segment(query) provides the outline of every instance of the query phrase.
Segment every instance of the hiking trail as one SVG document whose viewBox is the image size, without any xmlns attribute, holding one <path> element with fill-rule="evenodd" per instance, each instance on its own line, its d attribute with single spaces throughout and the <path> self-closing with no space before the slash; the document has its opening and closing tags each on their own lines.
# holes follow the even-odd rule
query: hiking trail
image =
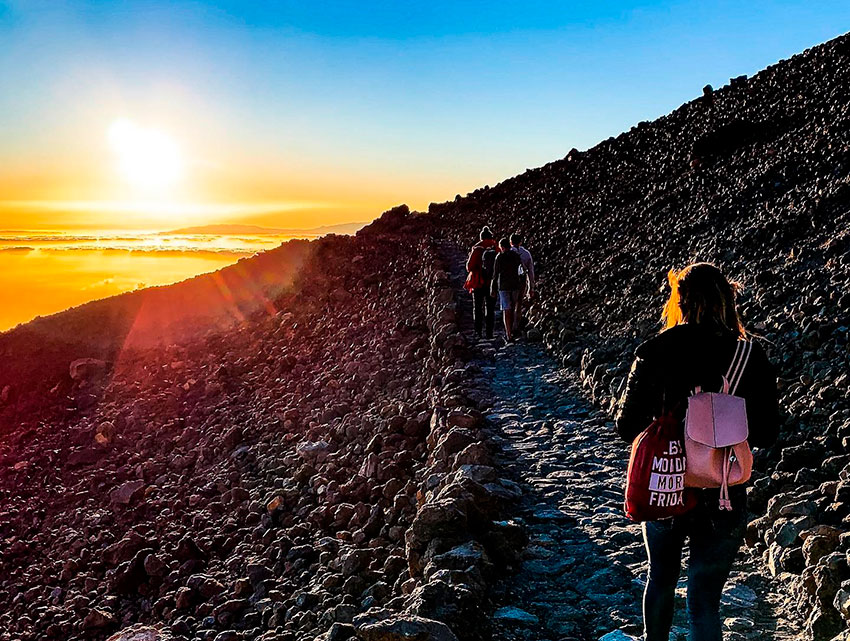
<svg viewBox="0 0 850 641">
<path fill-rule="evenodd" d="M 539 343 L 521 342 L 504 345 L 498 311 L 496 339 L 476 343 L 482 358 L 477 362 L 487 380 L 492 407 L 486 416 L 497 432 L 498 463 L 524 490 L 514 517 L 526 526 L 529 542 L 517 573 L 501 578 L 492 590 L 494 641 L 561 641 L 624 641 L 642 634 L 641 603 L 647 568 L 640 526 L 627 520 L 621 507 L 629 447 L 619 439 L 609 417 L 589 404 L 578 382 L 565 373 Z M 770 638 L 778 641 L 796 639 L 799 628 L 779 606 L 784 600 L 779 582 L 762 573 L 760 561 L 743 548 L 723 593 L 721 612 L 724 622 L 724 640 L 739 641 Z M 446 245 L 454 266 L 461 326 L 473 342 L 471 296 L 462 291 L 464 252 Z M 686 639 L 685 582 L 686 570 L 683 566 L 676 597 L 676 612 L 671 639 Z"/>
</svg>

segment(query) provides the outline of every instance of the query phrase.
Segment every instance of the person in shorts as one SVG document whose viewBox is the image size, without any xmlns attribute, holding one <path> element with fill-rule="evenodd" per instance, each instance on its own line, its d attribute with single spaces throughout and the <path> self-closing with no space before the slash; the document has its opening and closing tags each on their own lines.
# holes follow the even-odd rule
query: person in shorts
<svg viewBox="0 0 850 641">
<path fill-rule="evenodd" d="M 503 312 L 503 318 L 507 341 L 514 341 L 514 314 L 524 282 L 520 274 L 522 263 L 518 253 L 511 251 L 511 246 L 508 238 L 502 238 L 499 242 L 500 252 L 495 260 L 493 277 L 491 287 L 491 296 L 499 298 L 500 307 Z"/>
<path fill-rule="evenodd" d="M 519 233 L 515 233 L 510 236 L 511 250 L 519 255 L 522 264 L 521 275 L 523 282 L 517 306 L 514 315 L 514 331 L 518 334 L 523 328 L 523 320 L 522 316 L 527 302 L 534 298 L 535 284 L 534 264 L 531 254 L 523 245 L 523 238 Z"/>
</svg>

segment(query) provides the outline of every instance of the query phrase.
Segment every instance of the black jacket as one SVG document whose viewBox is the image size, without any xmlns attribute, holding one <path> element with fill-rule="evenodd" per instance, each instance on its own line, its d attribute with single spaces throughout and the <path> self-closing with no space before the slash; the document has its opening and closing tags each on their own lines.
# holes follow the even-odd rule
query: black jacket
<svg viewBox="0 0 850 641">
<path fill-rule="evenodd" d="M 513 251 L 501 251 L 496 257 L 495 261 L 492 288 L 500 291 L 521 290 L 525 282 L 519 274 L 519 269 L 521 266 L 521 259 L 518 253 Z"/>
<path fill-rule="evenodd" d="M 621 398 L 616 418 L 617 429 L 621 438 L 630 443 L 665 409 L 672 409 L 683 419 L 688 396 L 696 385 L 700 385 L 704 391 L 719 391 L 736 348 L 736 338 L 733 334 L 702 325 L 682 324 L 666 330 L 641 344 L 637 349 L 625 392 Z M 735 396 L 746 398 L 747 418 L 749 429 L 749 445 L 756 447 L 768 447 L 776 440 L 779 422 L 776 374 L 761 345 L 754 341 L 751 354 Z"/>
</svg>

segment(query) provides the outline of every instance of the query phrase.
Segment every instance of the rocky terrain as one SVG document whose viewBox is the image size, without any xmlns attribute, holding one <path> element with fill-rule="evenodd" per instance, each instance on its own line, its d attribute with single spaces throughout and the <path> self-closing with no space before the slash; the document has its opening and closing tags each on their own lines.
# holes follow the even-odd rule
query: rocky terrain
<svg viewBox="0 0 850 641">
<path fill-rule="evenodd" d="M 714 261 L 745 284 L 742 303 L 747 326 L 762 337 L 779 369 L 784 417 L 780 443 L 758 454 L 746 555 L 724 598 L 726 627 L 733 639 L 788 638 L 843 639 L 850 615 L 850 395 L 848 391 L 850 268 L 850 39 L 842 37 L 696 99 L 670 114 L 592 148 L 418 214 L 399 206 L 353 236 L 292 243 L 183 284 L 98 301 L 0 335 L 0 640 L 82 639 L 124 641 L 344 640 L 621 639 L 638 631 L 636 600 L 645 568 L 636 531 L 617 510 L 626 450 L 612 441 L 611 412 L 637 343 L 657 330 L 666 271 L 697 259 Z M 471 340 L 468 297 L 460 288 L 463 253 L 485 222 L 501 233 L 521 229 L 537 261 L 540 280 L 526 345 L 510 346 Z"/>
</svg>

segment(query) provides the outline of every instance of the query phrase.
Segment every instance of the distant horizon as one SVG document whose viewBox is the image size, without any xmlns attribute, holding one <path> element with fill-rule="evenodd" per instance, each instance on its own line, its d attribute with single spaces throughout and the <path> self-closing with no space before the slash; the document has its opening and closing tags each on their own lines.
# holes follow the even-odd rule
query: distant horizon
<svg viewBox="0 0 850 641">
<path fill-rule="evenodd" d="M 0 305 L 0 333 L 39 316 L 51 315 L 81 304 L 153 286 L 168 285 L 230 266 L 242 258 L 278 248 L 283 242 L 295 239 L 313 240 L 329 233 L 350 234 L 367 223 L 354 223 L 299 230 L 276 230 L 240 225 L 231 233 L 202 233 L 203 228 L 214 230 L 220 225 L 203 226 L 192 230 L 155 230 L 145 231 L 115 230 L 114 234 L 33 230 L 0 231 L 0 300 L 14 301 L 14 304 Z"/>
<path fill-rule="evenodd" d="M 0 200 L 0 225 L 10 219 L 23 223 L 10 230 L 39 231 L 43 230 L 64 231 L 97 230 L 136 231 L 162 231 L 177 227 L 230 224 L 237 225 L 249 224 L 261 227 L 304 230 L 332 226 L 366 223 L 380 216 L 382 212 L 364 213 L 358 216 L 353 213 L 339 213 L 330 205 L 305 206 L 295 203 L 286 208 L 277 203 L 266 204 L 252 203 L 152 203 L 149 208 L 144 203 L 101 201 L 34 201 L 28 202 Z M 286 225 L 294 215 L 296 224 Z M 319 211 L 324 213 L 316 220 Z"/>
<path fill-rule="evenodd" d="M 8 229 L 0 228 L 0 236 L 14 234 L 54 234 L 59 235 L 69 233 L 77 235 L 93 235 L 109 233 L 124 234 L 167 234 L 188 233 L 184 230 L 190 229 L 238 227 L 253 228 L 253 233 L 259 233 L 282 234 L 292 232 L 302 233 L 311 232 L 319 232 L 325 230 L 368 225 L 371 221 L 357 220 L 349 222 L 326 224 L 310 227 L 271 227 L 227 221 L 183 227 L 171 227 L 164 225 L 157 227 L 142 228 L 128 227 L 124 228 L 118 227 L 110 229 L 85 225 L 74 227 L 55 228 L 39 227 Z M 207 234 L 212 232 L 200 231 L 195 233 Z M 237 232 L 224 232 L 228 233 L 239 233 Z"/>
</svg>

